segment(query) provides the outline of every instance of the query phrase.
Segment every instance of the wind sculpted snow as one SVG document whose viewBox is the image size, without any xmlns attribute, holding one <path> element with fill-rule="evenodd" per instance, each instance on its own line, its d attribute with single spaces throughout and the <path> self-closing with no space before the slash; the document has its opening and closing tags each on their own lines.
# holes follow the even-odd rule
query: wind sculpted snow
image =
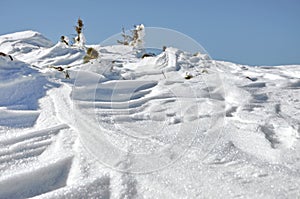
<svg viewBox="0 0 300 199">
<path fill-rule="evenodd" d="M 67 46 L 62 43 L 53 44 L 39 33 L 31 31 L 23 32 L 0 36 L 0 51 L 11 55 L 15 60 L 0 56 L 0 198 L 198 198 L 232 198 L 236 197 L 257 198 L 296 198 L 300 196 L 300 80 L 300 66 L 251 67 L 227 62 L 211 60 L 204 54 L 192 54 L 170 47 L 153 57 L 140 58 L 132 47 L 119 45 L 109 46 L 92 45 L 99 53 L 99 58 L 83 64 L 84 49 Z M 65 79 L 65 74 L 53 68 L 60 67 L 70 73 L 70 79 Z M 187 73 L 192 78 L 186 79 Z"/>
</svg>

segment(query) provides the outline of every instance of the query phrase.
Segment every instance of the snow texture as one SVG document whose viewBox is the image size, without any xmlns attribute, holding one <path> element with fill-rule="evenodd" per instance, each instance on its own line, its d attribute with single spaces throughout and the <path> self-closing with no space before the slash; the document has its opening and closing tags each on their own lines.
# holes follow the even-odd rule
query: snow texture
<svg viewBox="0 0 300 199">
<path fill-rule="evenodd" d="M 0 198 L 177 198 L 300 198 L 300 65 L 280 66 L 265 66 L 253 67 L 220 61 L 209 60 L 207 55 L 199 54 L 192 54 L 170 47 L 156 56 L 141 58 L 137 56 L 135 50 L 129 46 L 91 46 L 99 52 L 101 57 L 83 65 L 84 48 L 68 46 L 60 42 L 54 44 L 39 33 L 31 30 L 0 36 L 0 51 L 13 57 L 13 62 L 8 58 L 0 55 Z M 65 79 L 65 74 L 54 69 L 53 66 L 68 70 L 71 79 Z"/>
</svg>

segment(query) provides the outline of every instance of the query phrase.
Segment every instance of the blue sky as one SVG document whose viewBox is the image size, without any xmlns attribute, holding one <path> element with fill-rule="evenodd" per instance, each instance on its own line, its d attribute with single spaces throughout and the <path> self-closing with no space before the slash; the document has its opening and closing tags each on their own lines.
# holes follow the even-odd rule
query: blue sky
<svg viewBox="0 0 300 199">
<path fill-rule="evenodd" d="M 168 0 L 129 0 L 125 1 L 119 0 L 102 1 L 98 0 L 74 0 L 70 1 L 56 0 L 2 0 L 0 10 L 1 24 L 0 35 L 17 31 L 31 29 L 38 31 L 54 42 L 58 41 L 61 35 L 72 36 L 78 16 L 83 19 L 85 26 L 85 35 L 89 44 L 95 44 L 99 43 L 108 37 L 119 32 L 122 26 L 129 29 L 135 24 L 142 23 L 149 27 L 161 27 L 173 29 L 188 35 L 200 43 L 213 58 L 219 60 L 225 60 L 243 64 L 260 65 L 300 64 L 300 0 L 188 0 L 184 1 Z"/>
</svg>

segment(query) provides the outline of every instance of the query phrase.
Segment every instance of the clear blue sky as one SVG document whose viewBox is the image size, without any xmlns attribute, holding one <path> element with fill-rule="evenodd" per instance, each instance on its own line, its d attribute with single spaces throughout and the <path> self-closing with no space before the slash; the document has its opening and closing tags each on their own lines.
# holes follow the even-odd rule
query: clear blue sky
<svg viewBox="0 0 300 199">
<path fill-rule="evenodd" d="M 58 41 L 61 35 L 70 35 L 75 33 L 74 28 L 78 16 L 83 19 L 85 26 L 85 35 L 89 44 L 95 44 L 99 43 L 108 37 L 119 32 L 122 26 L 129 29 L 135 24 L 142 23 L 149 27 L 161 27 L 173 29 L 186 34 L 200 43 L 214 59 L 223 60 L 252 65 L 300 64 L 300 0 L 188 0 L 184 1 L 174 0 L 109 0 L 105 1 L 97 0 L 72 0 L 68 1 L 60 0 L 2 0 L 0 10 L 1 23 L 0 34 L 30 29 L 38 31 L 54 42 Z"/>
</svg>

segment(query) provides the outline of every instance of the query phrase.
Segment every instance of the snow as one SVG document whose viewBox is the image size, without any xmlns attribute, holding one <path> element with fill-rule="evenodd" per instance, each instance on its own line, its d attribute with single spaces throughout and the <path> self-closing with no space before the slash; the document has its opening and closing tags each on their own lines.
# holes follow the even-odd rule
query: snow
<svg viewBox="0 0 300 199">
<path fill-rule="evenodd" d="M 99 53 L 99 58 L 83 65 L 84 48 L 68 46 L 60 42 L 54 44 L 39 33 L 31 30 L 0 36 L 0 51 L 12 56 L 14 61 L 0 55 L 0 198 L 198 198 L 299 198 L 300 192 L 300 65 L 253 67 L 209 59 L 208 55 L 199 53 L 195 54 L 171 47 L 153 57 L 140 58 L 132 47 L 119 45 L 106 46 L 92 45 Z M 71 78 L 66 80 L 64 73 L 54 70 L 53 66 L 68 70 Z M 186 74 L 192 75 L 192 79 L 185 79 Z"/>
</svg>

